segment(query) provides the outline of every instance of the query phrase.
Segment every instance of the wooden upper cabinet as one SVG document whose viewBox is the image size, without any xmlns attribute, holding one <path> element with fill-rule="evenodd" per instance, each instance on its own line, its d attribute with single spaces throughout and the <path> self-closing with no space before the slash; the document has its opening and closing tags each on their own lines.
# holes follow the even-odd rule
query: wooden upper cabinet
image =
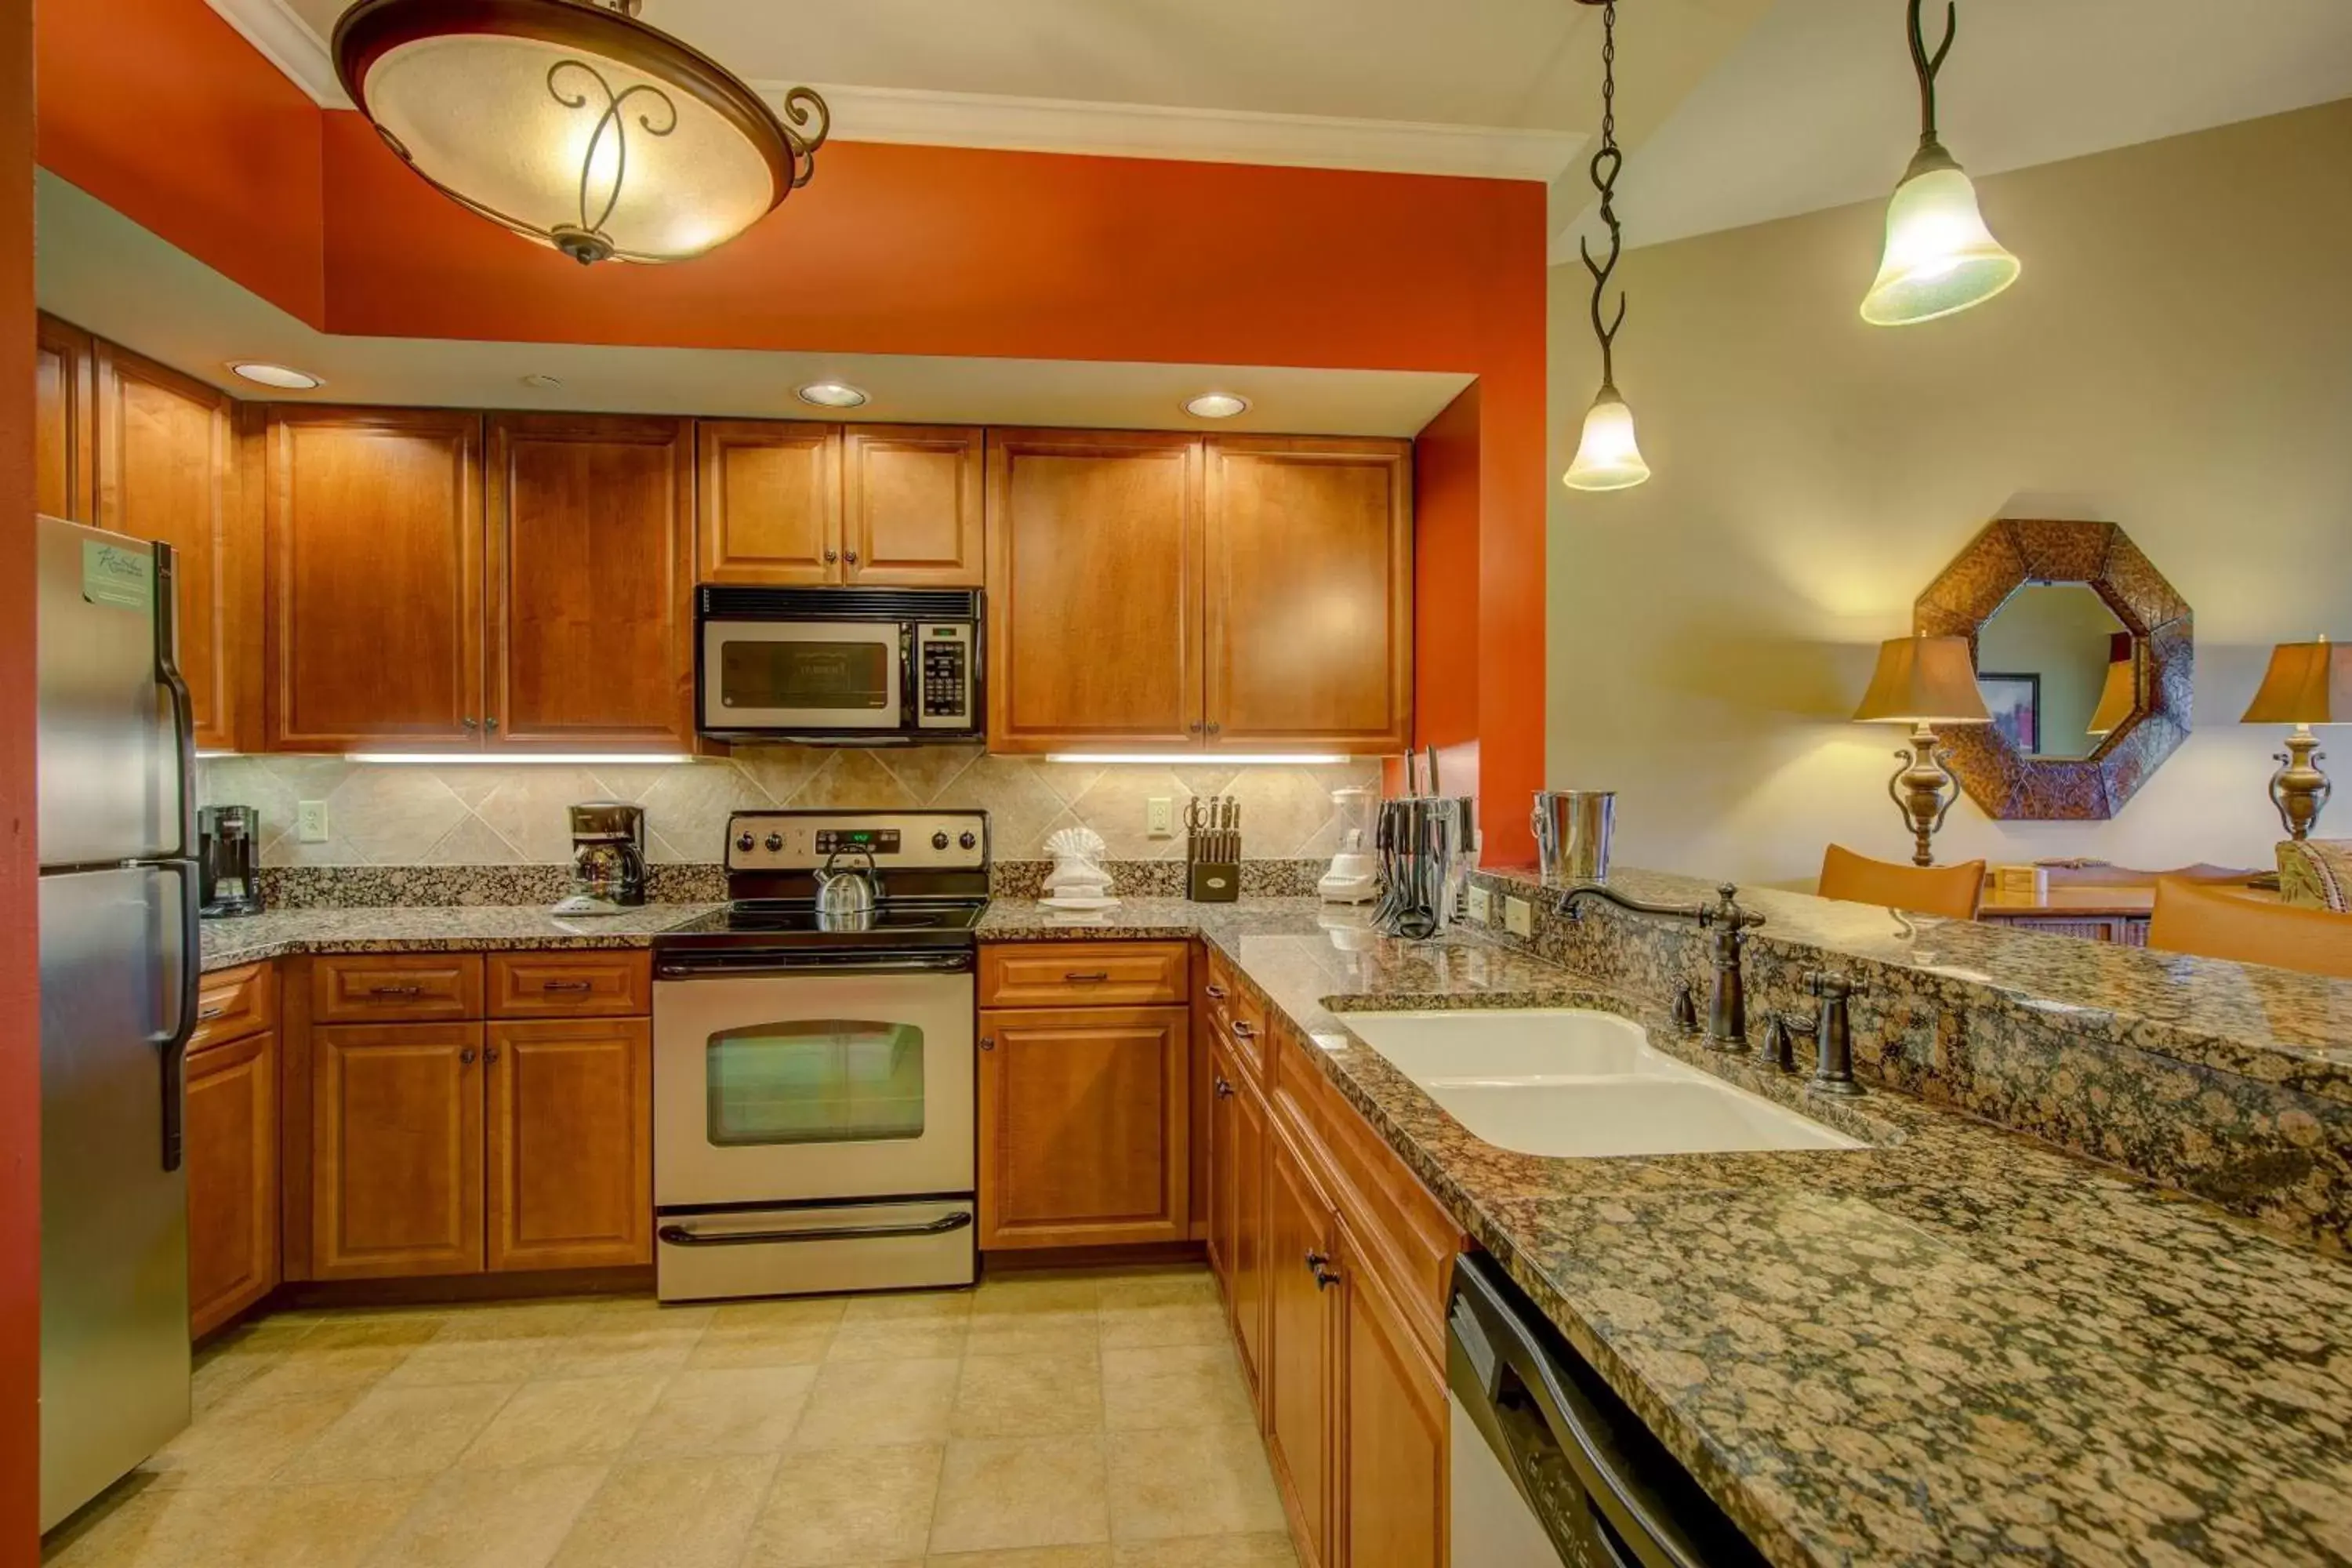
<svg viewBox="0 0 2352 1568">
<path fill-rule="evenodd" d="M 484 1267 L 482 1025 L 466 1023 L 324 1026 L 311 1030 L 311 1279 L 331 1279 L 474 1273 Z"/>
<path fill-rule="evenodd" d="M 653 1256 L 651 1026 L 644 1017 L 493 1023 L 486 1039 L 488 1198 L 487 1267 L 493 1271 L 649 1264 Z"/>
<path fill-rule="evenodd" d="M 838 426 L 814 421 L 697 421 L 698 486 L 696 525 L 698 571 L 701 581 L 763 584 L 816 584 L 841 582 L 841 432 Z"/>
<path fill-rule="evenodd" d="M 337 752 L 381 742 L 459 748 L 480 741 L 483 680 L 481 420 L 463 412 L 271 405 L 264 417 L 266 740 L 270 750 Z"/>
<path fill-rule="evenodd" d="M 1003 752 L 1192 747 L 1202 736 L 1202 596 L 1201 441 L 1175 434 L 991 430 L 988 437 L 989 748 Z"/>
<path fill-rule="evenodd" d="M 851 425 L 842 436 L 843 532 L 841 552 L 846 581 L 872 584 L 954 587 L 980 586 L 983 579 L 983 438 L 980 428 Z"/>
<path fill-rule="evenodd" d="M 234 750 L 259 730 L 247 716 L 258 695 L 251 679 L 259 568 L 236 498 L 235 400 L 220 390 L 100 340 L 95 347 L 95 524 L 110 531 L 172 545 L 175 553 L 178 659 L 192 697 L 197 745 Z"/>
<path fill-rule="evenodd" d="M 1210 750 L 1258 751 L 1285 748 L 1385 754 L 1410 747 L 1412 617 L 1410 446 L 1403 441 L 1306 437 L 1211 437 L 1206 444 L 1205 712 Z"/>
<path fill-rule="evenodd" d="M 94 339 L 79 329 L 44 313 L 37 317 L 35 389 L 36 510 L 48 516 L 89 523 L 95 516 L 94 480 Z"/>
<path fill-rule="evenodd" d="M 688 749 L 692 743 L 692 424 L 685 419 L 593 416 L 499 415 L 489 419 L 487 504 L 488 682 L 487 740 L 494 747 L 521 750 Z"/>
</svg>

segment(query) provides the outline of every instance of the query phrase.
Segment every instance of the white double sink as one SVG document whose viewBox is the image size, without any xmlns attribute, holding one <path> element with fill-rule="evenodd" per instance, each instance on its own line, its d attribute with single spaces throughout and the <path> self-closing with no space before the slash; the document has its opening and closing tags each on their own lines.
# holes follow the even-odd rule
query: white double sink
<svg viewBox="0 0 2352 1568">
<path fill-rule="evenodd" d="M 1641 1026 L 1612 1014 L 1586 1010 L 1495 1010 L 1346 1014 L 1346 1026 L 1480 1139 L 1506 1150 L 1549 1157 L 1601 1157 L 1863 1148 L 1867 1144 L 1654 1049 Z"/>
</svg>

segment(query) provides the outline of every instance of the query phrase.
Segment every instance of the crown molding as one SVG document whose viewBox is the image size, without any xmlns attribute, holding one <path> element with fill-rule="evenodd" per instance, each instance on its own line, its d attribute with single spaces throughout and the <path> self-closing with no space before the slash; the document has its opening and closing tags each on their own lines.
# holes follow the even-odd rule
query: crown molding
<svg viewBox="0 0 2352 1568">
<path fill-rule="evenodd" d="M 1581 133 L 836 85 L 820 87 L 843 141 L 1355 170 L 1550 182 L 1579 156 L 1588 138 Z M 282 0 L 207 0 L 208 4 L 261 54 L 323 108 L 352 109 L 338 80 L 325 44 Z M 775 106 L 792 84 L 762 81 L 751 84 Z"/>
</svg>

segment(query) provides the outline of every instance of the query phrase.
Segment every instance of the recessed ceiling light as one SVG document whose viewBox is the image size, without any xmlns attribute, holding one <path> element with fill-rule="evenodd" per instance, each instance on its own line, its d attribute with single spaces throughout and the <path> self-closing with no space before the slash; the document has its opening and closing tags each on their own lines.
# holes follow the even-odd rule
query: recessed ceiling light
<svg viewBox="0 0 2352 1568">
<path fill-rule="evenodd" d="M 264 362 L 234 362 L 228 366 L 234 374 L 246 380 L 281 390 L 310 390 L 324 384 L 321 379 L 293 368 Z"/>
<path fill-rule="evenodd" d="M 522 385 L 536 390 L 553 390 L 562 388 L 562 383 L 557 376 L 542 373 L 531 373 L 520 377 Z"/>
<path fill-rule="evenodd" d="M 1202 395 L 1186 401 L 1183 405 L 1185 411 L 1198 417 L 1215 419 L 1230 418 L 1246 411 L 1252 405 L 1246 398 L 1228 393 L 1213 392 Z"/>
<path fill-rule="evenodd" d="M 868 395 L 864 391 L 844 383 L 830 381 L 821 381 L 803 385 L 797 389 L 797 395 L 803 402 L 824 407 L 847 408 L 859 406 L 868 402 Z"/>
</svg>

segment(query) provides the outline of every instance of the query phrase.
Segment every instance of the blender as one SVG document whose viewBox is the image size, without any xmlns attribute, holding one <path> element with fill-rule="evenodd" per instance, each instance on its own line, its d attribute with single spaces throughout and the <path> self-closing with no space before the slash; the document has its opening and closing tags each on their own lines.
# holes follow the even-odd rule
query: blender
<svg viewBox="0 0 2352 1568">
<path fill-rule="evenodd" d="M 1345 826 L 1342 845 L 1317 886 L 1319 896 L 1327 902 L 1357 904 L 1370 901 L 1379 894 L 1378 863 L 1366 846 L 1372 825 L 1373 790 L 1363 786 L 1345 786 L 1332 791 L 1332 799 Z"/>
</svg>

